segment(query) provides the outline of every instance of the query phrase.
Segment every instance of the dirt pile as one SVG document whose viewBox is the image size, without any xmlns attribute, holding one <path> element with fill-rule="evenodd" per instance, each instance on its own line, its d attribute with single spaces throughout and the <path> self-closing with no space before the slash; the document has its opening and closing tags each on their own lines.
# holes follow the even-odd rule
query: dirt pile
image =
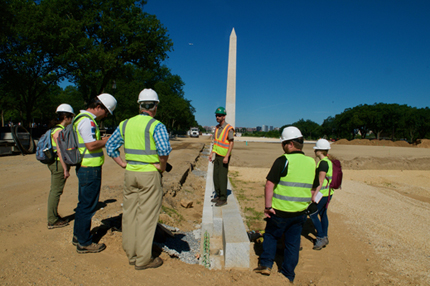
<svg viewBox="0 0 430 286">
<path fill-rule="evenodd" d="M 422 142 L 415 147 L 424 148 L 430 148 L 430 140 L 428 139 L 421 139 L 420 141 Z"/>
<path fill-rule="evenodd" d="M 373 140 L 365 139 L 355 139 L 353 140 L 341 139 L 337 141 L 332 144 L 353 145 L 358 145 L 379 146 L 383 146 L 404 147 L 413 147 L 414 145 L 407 143 L 409 142 L 403 141 L 396 141 L 394 142 L 390 140 L 381 140 L 371 139 Z"/>
</svg>

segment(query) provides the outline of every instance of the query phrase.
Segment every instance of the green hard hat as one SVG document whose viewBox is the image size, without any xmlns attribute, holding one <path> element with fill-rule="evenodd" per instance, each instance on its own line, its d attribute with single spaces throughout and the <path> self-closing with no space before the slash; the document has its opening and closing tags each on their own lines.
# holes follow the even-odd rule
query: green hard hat
<svg viewBox="0 0 430 286">
<path fill-rule="evenodd" d="M 217 114 L 226 115 L 226 111 L 224 107 L 218 107 L 215 112 L 215 114 Z"/>
</svg>

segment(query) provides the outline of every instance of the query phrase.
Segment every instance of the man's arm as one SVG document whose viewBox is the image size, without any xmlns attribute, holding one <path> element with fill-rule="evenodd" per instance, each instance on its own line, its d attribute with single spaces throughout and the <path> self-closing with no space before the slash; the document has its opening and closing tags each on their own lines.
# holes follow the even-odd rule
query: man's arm
<svg viewBox="0 0 430 286">
<path fill-rule="evenodd" d="M 272 208 L 272 204 L 273 192 L 275 185 L 274 183 L 268 180 L 266 181 L 265 190 L 265 204 L 264 215 L 268 218 L 272 217 L 271 216 L 271 214 L 276 214 L 275 210 Z"/>
<path fill-rule="evenodd" d="M 83 118 L 79 123 L 77 128 L 82 138 L 88 151 L 92 151 L 103 148 L 105 145 L 108 139 L 108 137 L 104 137 L 100 140 L 96 140 L 95 130 L 97 128 L 94 122 L 88 118 Z"/>
<path fill-rule="evenodd" d="M 154 164 L 154 165 L 157 169 L 158 171 L 162 173 L 163 172 L 166 170 L 167 161 L 169 156 L 159 156 L 160 163 L 158 164 Z"/>
<path fill-rule="evenodd" d="M 109 138 L 110 137 L 102 137 L 101 140 L 97 140 L 92 142 L 86 143 L 85 144 L 86 147 L 88 151 L 92 151 L 103 148 L 106 144 L 106 143 Z"/>
<path fill-rule="evenodd" d="M 166 168 L 167 161 L 170 153 L 172 149 L 170 145 L 168 132 L 167 131 L 166 127 L 161 123 L 160 123 L 155 127 L 154 132 L 154 140 L 156 144 L 157 151 L 159 158 L 160 163 L 154 165 L 160 172 L 164 172 Z"/>
<path fill-rule="evenodd" d="M 231 140 L 229 146 L 228 151 L 226 155 L 223 160 L 223 163 L 226 164 L 228 163 L 229 159 L 229 157 L 233 148 L 234 144 L 234 140 Z"/>
<path fill-rule="evenodd" d="M 124 142 L 120 133 L 119 127 L 117 127 L 117 128 L 109 139 L 106 144 L 106 149 L 108 156 L 112 158 L 120 167 L 125 168 L 126 168 L 127 164 L 128 163 L 124 162 L 120 156 L 120 153 L 118 149 L 122 146 Z"/>
</svg>

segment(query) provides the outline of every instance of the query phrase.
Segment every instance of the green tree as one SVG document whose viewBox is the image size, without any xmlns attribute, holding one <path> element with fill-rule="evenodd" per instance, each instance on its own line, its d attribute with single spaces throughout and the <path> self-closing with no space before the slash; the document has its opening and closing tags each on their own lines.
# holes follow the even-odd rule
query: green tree
<svg viewBox="0 0 430 286">
<path fill-rule="evenodd" d="M 3 11 L 2 13 L 9 21 L 3 23 L 0 46 L 0 82 L 4 92 L 13 98 L 14 104 L 13 108 L 19 112 L 22 121 L 26 124 L 31 121 L 31 114 L 45 95 L 49 93 L 49 89 L 63 79 L 66 73 L 61 64 L 57 48 L 56 41 L 53 41 L 53 37 L 49 37 L 49 30 L 56 26 L 55 23 L 50 22 L 51 14 L 33 1 L 27 0 L 7 0 L 2 7 Z"/>
<path fill-rule="evenodd" d="M 108 89 L 108 85 L 115 80 L 128 75 L 131 65 L 150 71 L 156 71 L 171 49 L 173 44 L 167 35 L 167 31 L 155 17 L 142 11 L 146 1 L 114 0 L 103 1 L 99 0 L 45 0 L 41 1 L 21 0 L 5 0 L 5 4 L 1 13 L 4 26 L 0 35 L 0 84 L 6 88 L 4 92 L 13 95 L 15 103 L 14 107 L 23 116 L 22 121 L 29 122 L 33 111 L 38 108 L 42 108 L 41 103 L 53 92 L 52 88 L 66 77 L 78 86 L 85 102 Z"/>
<path fill-rule="evenodd" d="M 142 10 L 147 1 L 121 0 L 44 0 L 56 5 L 61 2 L 61 7 L 56 7 L 59 11 L 58 16 L 66 19 L 65 24 L 68 30 L 72 32 L 69 39 L 73 44 L 69 45 L 65 53 L 66 68 L 70 73 L 70 80 L 76 84 L 84 96 L 85 101 L 105 91 L 111 82 L 125 76 L 129 71 L 130 65 L 147 70 L 156 70 L 167 57 L 167 52 L 171 51 L 173 44 L 167 34 L 167 30 L 154 15 L 150 15 Z"/>
<path fill-rule="evenodd" d="M 293 123 L 292 125 L 298 128 L 306 139 L 319 138 L 321 133 L 320 127 L 319 124 L 308 119 L 308 120 L 301 119 L 298 121 Z"/>
<path fill-rule="evenodd" d="M 335 118 L 331 116 L 330 116 L 324 120 L 321 126 L 322 137 L 330 138 L 337 137 L 338 137 L 336 134 L 337 128 L 336 130 Z"/>
<path fill-rule="evenodd" d="M 138 113 L 138 106 L 137 101 L 140 91 L 145 88 L 152 88 L 157 92 L 160 102 L 157 113 L 156 118 L 165 124 L 169 131 L 179 131 L 184 132 L 193 126 L 198 126 L 194 116 L 195 110 L 190 101 L 184 98 L 183 88 L 184 84 L 181 78 L 177 75 L 173 75 L 166 65 L 155 71 L 151 71 L 136 67 L 131 65 L 126 76 L 116 81 L 116 90 L 113 90 L 109 85 L 106 91 L 115 95 L 119 103 L 117 108 L 114 113 L 115 116 L 110 119 L 106 120 L 106 125 L 111 126 L 117 125 L 121 121 L 127 118 L 134 116 Z M 116 117 L 116 122 L 113 121 Z"/>
</svg>

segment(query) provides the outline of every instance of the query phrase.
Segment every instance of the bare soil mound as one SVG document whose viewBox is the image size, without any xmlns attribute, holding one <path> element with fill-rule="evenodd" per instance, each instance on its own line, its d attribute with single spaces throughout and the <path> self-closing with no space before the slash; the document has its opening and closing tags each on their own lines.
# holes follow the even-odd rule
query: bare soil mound
<svg viewBox="0 0 430 286">
<path fill-rule="evenodd" d="M 337 141 L 332 144 L 354 145 L 358 145 L 379 146 L 383 146 L 404 147 L 413 147 L 414 145 L 407 143 L 409 142 L 403 141 L 396 141 L 394 142 L 390 140 L 381 140 L 371 139 L 373 140 L 365 139 L 355 139 L 353 140 L 341 139 Z M 430 145 L 429 143 L 429 147 L 430 149 Z"/>
<path fill-rule="evenodd" d="M 428 139 L 421 139 L 420 141 L 422 142 L 415 147 L 424 148 L 430 148 L 430 140 Z"/>
</svg>

